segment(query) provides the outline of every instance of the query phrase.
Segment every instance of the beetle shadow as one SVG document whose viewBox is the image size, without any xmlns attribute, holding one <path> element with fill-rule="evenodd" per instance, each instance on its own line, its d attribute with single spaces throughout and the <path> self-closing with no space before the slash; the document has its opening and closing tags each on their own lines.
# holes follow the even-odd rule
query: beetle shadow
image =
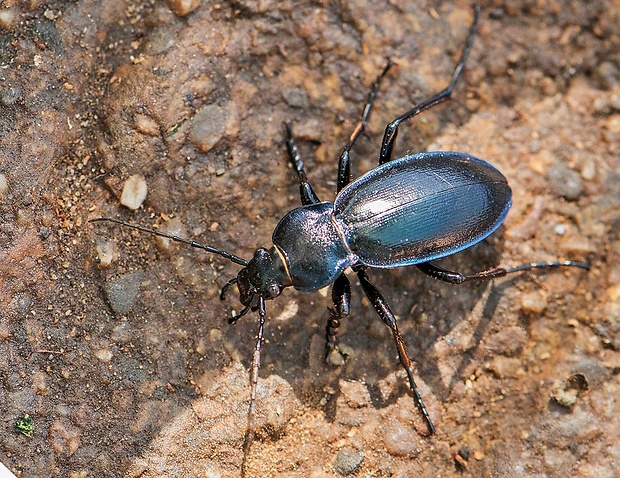
<svg viewBox="0 0 620 478">
<path fill-rule="evenodd" d="M 410 394 L 405 379 L 399 380 L 386 397 L 383 381 L 394 372 L 403 369 L 398 362 L 393 336 L 368 302 L 354 274 L 351 274 L 352 292 L 351 314 L 343 321 L 339 339 L 341 346 L 348 346 L 353 352 L 339 368 L 327 365 L 323 361 L 325 328 L 329 315 L 327 308 L 331 301 L 314 294 L 292 292 L 287 299 L 269 301 L 267 336 L 270 345 L 264 349 L 260 374 L 263 378 L 271 373 L 281 374 L 291 384 L 297 396 L 310 407 L 323 410 L 328 421 L 337 420 L 338 400 L 342 393 L 340 386 L 341 380 L 362 380 L 368 389 L 373 406 L 379 409 L 394 403 L 401 397 Z M 519 276 L 501 280 L 499 284 L 492 281 L 454 285 L 432 279 L 413 267 L 389 270 L 368 269 L 370 279 L 382 293 L 396 316 L 412 359 L 416 365 L 415 374 L 430 388 L 430 392 L 440 402 L 446 399 L 472 363 L 506 289 L 512 286 Z M 490 238 L 439 263 L 443 267 L 464 273 L 473 273 L 500 265 L 503 243 L 501 231 Z M 471 321 L 467 329 L 469 347 L 458 351 L 459 357 L 449 356 L 450 362 L 446 365 L 435 347 L 439 340 L 452 335 L 458 339 L 458 328 L 462 321 Z M 247 327 L 237 327 L 232 332 L 236 337 L 233 341 L 240 344 L 241 356 L 246 358 L 246 367 L 250 364 L 254 342 L 247 339 Z M 298 307 L 295 314 L 283 323 L 278 319 L 293 302 Z M 480 303 L 481 312 L 473 313 Z"/>
<path fill-rule="evenodd" d="M 485 298 L 482 293 L 480 298 L 485 301 L 480 316 L 471 334 L 471 346 L 460 352 L 458 361 L 450 366 L 451 373 L 449 381 L 442 380 L 442 373 L 439 366 L 441 360 L 432 353 L 427 354 L 433 356 L 433 360 L 426 360 L 418 362 L 418 371 L 440 401 L 447 399 L 455 385 L 464 378 L 466 371 L 475 359 L 477 352 L 490 324 L 495 317 L 498 306 L 506 290 L 511 287 L 519 279 L 511 277 L 500 284 L 485 284 L 483 290 L 490 289 Z"/>
<path fill-rule="evenodd" d="M 438 400 L 444 401 L 472 362 L 506 288 L 511 287 L 516 278 L 504 279 L 498 284 L 488 281 L 455 285 L 435 280 L 412 267 L 398 270 L 386 271 L 368 270 L 373 282 L 382 292 L 396 316 L 412 359 L 416 365 L 416 373 L 429 387 Z M 346 333 L 342 334 L 341 343 L 351 343 L 356 348 L 360 348 L 360 357 L 349 361 L 341 368 L 338 378 L 362 379 L 366 381 L 374 405 L 380 407 L 389 405 L 408 392 L 407 380 L 402 380 L 389 397 L 384 397 L 380 391 L 381 381 L 391 373 L 401 367 L 395 359 L 395 346 L 392 336 L 370 306 L 364 307 L 365 298 L 360 299 L 361 289 L 354 286 L 354 293 L 358 298 L 353 305 Z M 465 273 L 472 273 L 498 266 L 503 244 L 500 234 L 442 262 L 442 267 Z M 460 357 L 446 367 L 441 358 L 435 350 L 435 346 L 441 338 L 458 333 L 457 329 L 463 320 L 475 320 L 470 329 L 469 348 L 459 352 Z M 474 319 L 470 319 L 475 307 L 484 299 L 481 313 Z M 447 368 L 453 373 L 446 379 L 442 377 Z M 328 416 L 334 416 L 333 404 L 331 409 L 325 410 Z M 338 394 L 337 382 L 332 386 Z"/>
</svg>

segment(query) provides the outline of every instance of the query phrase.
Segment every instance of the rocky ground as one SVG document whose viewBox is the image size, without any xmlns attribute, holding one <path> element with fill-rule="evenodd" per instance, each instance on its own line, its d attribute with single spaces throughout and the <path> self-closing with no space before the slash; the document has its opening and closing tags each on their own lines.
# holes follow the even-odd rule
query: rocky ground
<svg viewBox="0 0 620 478">
<path fill-rule="evenodd" d="M 230 327 L 225 319 L 240 309 L 235 288 L 222 303 L 218 291 L 239 268 L 222 258 L 118 227 L 86 221 L 102 214 L 185 236 L 249 258 L 257 245 L 269 246 L 272 230 L 284 213 L 299 204 L 298 188 L 287 161 L 283 123 L 291 123 L 314 187 L 324 201 L 334 198 L 337 157 L 363 108 L 368 89 L 389 58 L 396 64 L 385 79 L 367 130 L 352 154 L 354 176 L 375 167 L 384 125 L 447 84 L 465 39 L 473 13 L 470 2 L 398 1 L 302 2 L 58 1 L 3 2 L 0 13 L 0 461 L 17 476 L 108 477 L 239 477 L 256 319 L 252 313 Z M 354 282 L 352 312 L 342 329 L 346 364 L 331 368 L 321 362 L 329 294 L 288 291 L 269 304 L 257 407 L 258 432 L 246 462 L 247 477 L 550 476 L 613 477 L 620 462 L 620 240 L 620 4 L 612 0 L 585 2 L 485 1 L 473 50 L 453 99 L 402 126 L 395 151 L 455 150 L 488 159 L 506 175 L 513 190 L 514 204 L 503 228 L 482 243 L 441 263 L 465 272 L 538 260 L 571 259 L 591 261 L 592 270 L 569 269 L 522 274 L 484 284 L 453 286 L 433 281 L 413 268 L 369 273 L 391 304 L 417 366 L 417 381 L 439 433 L 427 439 L 399 366 L 392 338 Z M 147 197 L 136 211 L 122 205 L 140 199 L 122 192 L 128 183 Z M 30 438 L 14 427 L 27 414 L 33 419 Z"/>
</svg>

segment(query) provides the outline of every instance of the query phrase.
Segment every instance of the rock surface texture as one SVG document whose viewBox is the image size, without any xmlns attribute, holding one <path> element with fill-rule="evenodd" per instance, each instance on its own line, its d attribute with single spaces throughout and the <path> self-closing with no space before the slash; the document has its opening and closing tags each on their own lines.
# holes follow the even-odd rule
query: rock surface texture
<svg viewBox="0 0 620 478">
<path fill-rule="evenodd" d="M 282 215 L 299 204 L 298 185 L 286 158 L 284 122 L 291 124 L 315 191 L 324 200 L 333 200 L 338 156 L 359 116 L 372 83 L 389 58 L 396 64 L 384 80 L 366 131 L 351 154 L 354 177 L 376 166 L 384 125 L 448 84 L 473 15 L 467 1 L 215 2 L 93 1 L 40 1 L 3 3 L 0 19 L 0 459 L 16 476 L 111 477 L 239 477 L 257 316 L 251 313 L 230 327 L 225 319 L 240 308 L 235 287 L 222 302 L 218 291 L 239 269 L 222 258 L 130 230 L 87 220 L 104 215 L 168 231 L 250 258 L 256 246 L 270 246 L 271 233 Z M 482 284 L 454 286 L 434 281 L 415 269 L 368 272 L 394 310 L 417 367 L 417 381 L 438 432 L 433 438 L 422 437 L 423 424 L 407 390 L 389 330 L 382 324 L 354 282 L 351 317 L 342 325 L 341 345 L 348 358 L 339 368 L 322 364 L 329 294 L 287 291 L 269 304 L 257 403 L 257 436 L 246 462 L 247 477 L 565 476 L 611 478 L 620 466 L 620 83 L 620 10 L 613 0 L 581 2 L 484 1 L 478 32 L 466 69 L 450 101 L 402 125 L 395 151 L 460 150 L 492 162 L 508 178 L 515 200 L 504 226 L 485 242 L 442 262 L 442 266 L 466 272 L 556 258 L 591 261 L 592 271 L 570 270 L 530 273 Z M 35 424 L 31 439 L 15 430 L 14 423 L 27 413 Z M 131 207 L 120 205 L 129 178 L 140 178 Z"/>
</svg>

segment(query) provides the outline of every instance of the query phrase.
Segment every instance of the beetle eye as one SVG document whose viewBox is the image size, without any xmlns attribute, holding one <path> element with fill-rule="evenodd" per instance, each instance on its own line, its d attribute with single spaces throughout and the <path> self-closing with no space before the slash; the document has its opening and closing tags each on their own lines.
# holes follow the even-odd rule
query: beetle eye
<svg viewBox="0 0 620 478">
<path fill-rule="evenodd" d="M 271 299 L 276 297 L 280 295 L 281 292 L 281 288 L 276 284 L 271 284 L 268 288 L 267 292 L 268 292 L 267 298 Z"/>
</svg>

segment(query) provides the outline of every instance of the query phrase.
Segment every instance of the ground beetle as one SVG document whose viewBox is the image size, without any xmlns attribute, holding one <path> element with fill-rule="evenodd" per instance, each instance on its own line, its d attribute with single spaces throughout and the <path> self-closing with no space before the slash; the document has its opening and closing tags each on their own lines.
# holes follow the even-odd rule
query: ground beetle
<svg viewBox="0 0 620 478">
<path fill-rule="evenodd" d="M 231 324 L 250 310 L 259 312 L 259 325 L 251 372 L 251 395 L 246 436 L 246 451 L 253 437 L 255 400 L 265 319 L 265 301 L 277 297 L 284 288 L 291 286 L 302 291 L 316 291 L 332 283 L 332 306 L 327 328 L 326 355 L 328 361 L 337 344 L 339 321 L 350 313 L 350 282 L 344 272 L 349 267 L 356 273 L 364 291 L 377 313 L 391 331 L 415 401 L 427 425 L 429 435 L 436 432 L 415 384 L 412 362 L 394 316 L 382 295 L 367 277 L 367 268 L 394 268 L 414 265 L 430 277 L 454 284 L 486 280 L 525 270 L 566 266 L 590 269 L 587 263 L 573 261 L 532 263 L 510 268 L 499 267 L 467 275 L 441 268 L 431 262 L 458 252 L 483 240 L 502 224 L 511 205 L 511 190 L 504 176 L 491 164 L 469 155 L 455 152 L 423 152 L 392 159 L 392 151 L 399 127 L 402 122 L 449 98 L 464 66 L 472 45 L 479 15 L 479 8 L 475 8 L 474 17 L 465 46 L 448 86 L 444 90 L 392 121 L 385 130 L 379 157 L 379 166 L 351 182 L 349 154 L 356 140 L 363 132 L 381 82 L 391 66 L 389 61 L 373 85 L 361 118 L 354 129 L 339 159 L 336 197 L 333 203 L 320 201 L 307 179 L 303 162 L 287 124 L 287 147 L 293 167 L 298 176 L 302 206 L 287 213 L 274 230 L 271 249 L 257 248 L 250 262 L 224 251 L 192 241 L 111 218 L 98 218 L 91 221 L 108 221 L 160 236 L 220 255 L 244 268 L 222 288 L 221 297 L 236 283 L 244 309 L 229 320 Z"/>
</svg>

